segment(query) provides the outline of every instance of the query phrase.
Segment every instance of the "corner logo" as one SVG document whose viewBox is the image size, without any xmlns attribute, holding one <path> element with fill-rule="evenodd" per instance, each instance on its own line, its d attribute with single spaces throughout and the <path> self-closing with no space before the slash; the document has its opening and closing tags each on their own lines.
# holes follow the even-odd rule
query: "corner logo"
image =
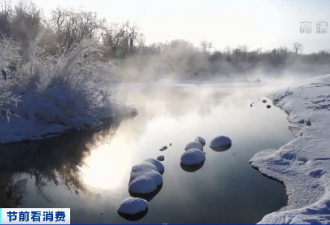
<svg viewBox="0 0 330 225">
<path fill-rule="evenodd" d="M 300 29 L 300 33 L 311 33 L 312 31 L 312 22 L 311 22 L 303 21 L 305 22 L 301 22 L 300 25 L 301 25 Z"/>
<path fill-rule="evenodd" d="M 320 22 L 317 22 L 316 25 L 316 31 L 317 33 L 321 33 L 322 34 L 327 33 L 328 25 L 328 23 L 324 21 Z"/>
</svg>

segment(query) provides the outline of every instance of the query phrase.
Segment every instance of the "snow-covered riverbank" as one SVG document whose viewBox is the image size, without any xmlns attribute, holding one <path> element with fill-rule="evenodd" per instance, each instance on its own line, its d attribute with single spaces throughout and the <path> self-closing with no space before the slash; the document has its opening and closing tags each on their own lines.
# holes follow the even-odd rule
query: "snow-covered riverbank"
<svg viewBox="0 0 330 225">
<path fill-rule="evenodd" d="M 37 121 L 15 115 L 10 114 L 8 115 L 4 115 L 8 117 L 8 121 L 4 121 L 5 117 L 0 115 L 0 144 L 4 144 L 24 141 L 28 141 L 39 140 L 52 137 L 57 136 L 67 131 L 72 130 L 76 130 L 78 131 L 88 127 L 88 124 L 91 124 L 91 118 L 85 118 L 80 116 L 72 117 L 66 117 L 64 116 L 60 119 L 65 120 L 66 124 L 62 123 L 54 123 L 50 124 L 44 123 L 44 124 Z M 126 106 L 122 104 L 118 103 L 112 103 L 111 106 L 112 106 L 110 111 L 107 107 L 106 110 L 108 111 L 101 116 L 97 117 L 95 123 L 99 123 L 102 124 L 102 122 L 116 116 L 124 116 L 137 114 L 137 110 L 131 106 Z M 37 101 L 34 105 L 38 105 Z"/>
<path fill-rule="evenodd" d="M 325 75 L 312 78 L 297 82 L 295 87 L 291 86 L 289 90 L 283 90 L 274 94 L 269 97 L 273 100 L 274 104 L 282 109 L 289 115 L 288 120 L 299 127 L 298 137 L 284 146 L 277 150 L 265 150 L 258 153 L 250 160 L 251 165 L 256 168 L 262 173 L 283 182 L 286 187 L 289 200 L 288 205 L 279 211 L 265 216 L 260 223 L 285 224 L 330 224 L 330 118 L 330 75 Z"/>
</svg>

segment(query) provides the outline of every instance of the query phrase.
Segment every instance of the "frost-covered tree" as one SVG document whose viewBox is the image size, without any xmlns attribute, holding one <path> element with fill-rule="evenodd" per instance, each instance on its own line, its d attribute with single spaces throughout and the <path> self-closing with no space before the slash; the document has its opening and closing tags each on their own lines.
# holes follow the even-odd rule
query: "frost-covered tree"
<svg viewBox="0 0 330 225">
<path fill-rule="evenodd" d="M 303 48 L 303 45 L 301 43 L 297 42 L 295 42 L 292 47 L 292 48 L 295 53 L 296 54 L 301 53 Z"/>
<path fill-rule="evenodd" d="M 83 10 L 81 8 L 77 10 L 71 9 L 67 9 L 58 7 L 52 11 L 51 16 L 50 23 L 57 37 L 58 46 L 61 52 L 64 52 L 72 48 L 76 44 L 80 42 L 84 39 L 93 39 L 100 40 L 104 27 L 105 19 L 99 19 L 96 12 Z"/>
<path fill-rule="evenodd" d="M 200 49 L 204 52 L 210 52 L 213 48 L 213 43 L 206 40 L 204 40 L 200 42 Z"/>
<path fill-rule="evenodd" d="M 107 56 L 110 57 L 122 58 L 126 56 L 132 55 L 132 54 L 143 50 L 144 42 L 144 35 L 140 32 L 140 28 L 136 24 L 132 24 L 128 21 L 121 24 L 113 24 L 106 26 L 102 34 L 102 39 L 106 52 Z"/>
</svg>

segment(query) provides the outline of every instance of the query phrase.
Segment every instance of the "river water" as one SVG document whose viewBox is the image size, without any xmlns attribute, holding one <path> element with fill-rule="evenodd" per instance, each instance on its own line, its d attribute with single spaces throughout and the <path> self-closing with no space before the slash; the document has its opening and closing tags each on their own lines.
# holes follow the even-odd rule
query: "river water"
<svg viewBox="0 0 330 225">
<path fill-rule="evenodd" d="M 289 124 L 286 119 L 286 114 L 276 107 L 266 108 L 266 104 L 260 101 L 267 92 L 266 88 L 250 87 L 227 87 L 216 85 L 169 85 L 163 86 L 120 88 L 116 97 L 123 97 L 138 109 L 138 113 L 135 117 L 125 118 L 114 118 L 110 125 L 98 132 L 89 131 L 68 133 L 60 137 L 36 142 L 19 143 L 0 146 L 0 201 L 1 207 L 20 207 L 37 208 L 58 207 L 71 208 L 71 223 L 226 223 L 255 223 L 261 220 L 263 216 L 277 210 L 286 205 L 287 199 L 284 185 L 266 177 L 250 166 L 249 159 L 260 150 L 280 147 L 294 138 L 288 128 Z M 121 201 L 130 196 L 128 190 L 128 182 L 131 167 L 148 158 L 155 158 L 159 155 L 164 155 L 165 159 L 164 163 L 163 185 L 159 193 L 150 200 L 148 212 L 142 219 L 134 222 L 126 220 L 117 214 L 117 208 Z M 194 172 L 184 170 L 180 165 L 180 157 L 187 143 L 194 140 L 198 136 L 202 136 L 207 142 L 205 148 L 206 160 L 203 166 Z M 208 147 L 211 139 L 219 135 L 225 135 L 231 138 L 233 144 L 229 150 L 221 152 L 214 151 Z M 164 151 L 158 150 L 165 145 L 169 147 Z"/>
</svg>

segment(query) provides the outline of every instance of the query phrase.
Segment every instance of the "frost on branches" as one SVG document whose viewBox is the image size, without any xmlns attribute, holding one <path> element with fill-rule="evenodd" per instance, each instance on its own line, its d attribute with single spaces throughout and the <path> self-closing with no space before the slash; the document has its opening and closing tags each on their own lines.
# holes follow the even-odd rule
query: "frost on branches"
<svg viewBox="0 0 330 225">
<path fill-rule="evenodd" d="M 97 83 L 101 81 L 109 81 L 109 74 L 104 72 L 105 65 L 99 60 L 101 52 L 97 42 L 89 40 L 85 40 L 78 44 L 67 53 L 60 54 L 56 56 L 48 56 L 43 49 L 38 46 L 37 41 L 31 44 L 28 50 L 28 60 L 23 60 L 18 53 L 17 45 L 9 40 L 4 39 L 0 41 L 0 69 L 2 69 L 2 75 L 0 78 L 0 108 L 1 112 L 0 121 L 0 143 L 6 143 L 27 140 L 34 140 L 43 138 L 71 129 L 80 130 L 84 128 L 98 128 L 101 124 L 101 120 L 112 116 L 113 110 L 112 106 L 111 91 L 104 90 L 99 89 Z M 14 64 L 14 71 L 7 69 Z"/>
</svg>

